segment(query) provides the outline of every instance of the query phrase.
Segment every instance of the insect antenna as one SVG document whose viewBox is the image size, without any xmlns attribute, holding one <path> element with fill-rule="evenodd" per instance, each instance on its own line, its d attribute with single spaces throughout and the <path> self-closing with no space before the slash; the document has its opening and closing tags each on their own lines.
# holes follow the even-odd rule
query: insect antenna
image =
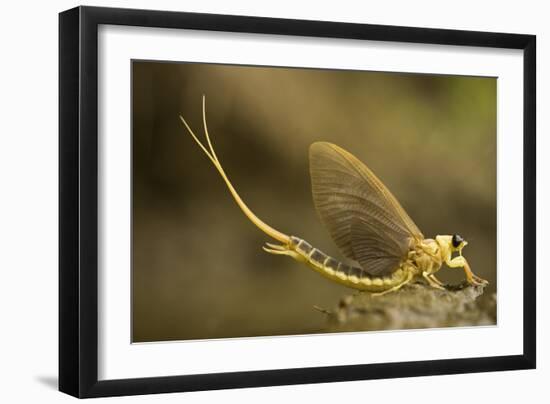
<svg viewBox="0 0 550 404">
<path fill-rule="evenodd" d="M 202 101 L 202 114 L 205 136 L 207 141 L 208 149 L 205 146 L 198 138 L 181 115 L 179 117 L 194 140 L 211 161 L 225 182 L 235 201 L 249 220 L 261 230 L 271 237 L 285 244 L 288 244 L 290 240 L 289 236 L 275 229 L 268 225 L 256 216 L 248 207 L 240 197 L 227 176 L 216 154 L 210 139 L 206 119 L 206 98 L 203 94 Z"/>
</svg>

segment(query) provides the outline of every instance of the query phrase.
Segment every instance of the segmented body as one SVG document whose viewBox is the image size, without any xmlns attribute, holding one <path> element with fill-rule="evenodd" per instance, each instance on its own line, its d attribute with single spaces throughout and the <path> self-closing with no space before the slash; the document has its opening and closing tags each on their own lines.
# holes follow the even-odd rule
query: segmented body
<svg viewBox="0 0 550 404">
<path fill-rule="evenodd" d="M 396 269 L 392 274 L 382 277 L 371 276 L 362 268 L 346 264 L 334 258 L 329 256 L 313 246 L 306 241 L 291 235 L 289 247 L 299 256 L 295 258 L 305 263 L 318 273 L 332 280 L 349 287 L 356 289 L 372 292 L 381 292 L 392 288 L 404 282 L 411 277 L 412 272 L 416 272 L 413 266 L 405 264 Z"/>
</svg>

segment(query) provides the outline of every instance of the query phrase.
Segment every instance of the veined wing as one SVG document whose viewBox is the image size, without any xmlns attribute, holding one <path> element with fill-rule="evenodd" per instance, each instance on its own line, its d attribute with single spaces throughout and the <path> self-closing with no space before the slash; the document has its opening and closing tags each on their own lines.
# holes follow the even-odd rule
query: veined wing
<svg viewBox="0 0 550 404">
<path fill-rule="evenodd" d="M 310 171 L 314 204 L 324 224 L 335 242 L 345 256 L 358 262 L 370 275 L 385 275 L 393 272 L 406 257 L 411 241 L 424 239 L 423 235 L 401 206 L 397 200 L 373 172 L 354 156 L 336 145 L 326 142 L 315 142 L 310 147 Z"/>
</svg>

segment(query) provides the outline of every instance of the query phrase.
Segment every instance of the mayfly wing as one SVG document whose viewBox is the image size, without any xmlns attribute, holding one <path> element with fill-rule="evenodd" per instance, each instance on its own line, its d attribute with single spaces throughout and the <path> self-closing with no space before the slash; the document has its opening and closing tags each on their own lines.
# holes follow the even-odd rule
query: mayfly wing
<svg viewBox="0 0 550 404">
<path fill-rule="evenodd" d="M 336 244 L 345 256 L 356 261 L 371 275 L 386 275 L 398 268 L 400 263 L 406 257 L 411 241 L 424 239 L 423 235 L 401 206 L 397 200 L 373 172 L 354 156 L 336 145 L 325 142 L 316 142 L 310 146 L 310 171 L 314 204 L 320 217 Z"/>
</svg>

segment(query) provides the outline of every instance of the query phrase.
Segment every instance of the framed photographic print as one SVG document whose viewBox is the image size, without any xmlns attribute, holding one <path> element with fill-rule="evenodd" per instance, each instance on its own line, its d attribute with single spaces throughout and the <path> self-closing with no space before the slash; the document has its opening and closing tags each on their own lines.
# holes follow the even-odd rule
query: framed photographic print
<svg viewBox="0 0 550 404">
<path fill-rule="evenodd" d="M 535 36 L 527 35 L 173 12 L 80 7 L 60 13 L 60 372 L 59 389 L 78 398 L 535 368 Z"/>
</svg>

